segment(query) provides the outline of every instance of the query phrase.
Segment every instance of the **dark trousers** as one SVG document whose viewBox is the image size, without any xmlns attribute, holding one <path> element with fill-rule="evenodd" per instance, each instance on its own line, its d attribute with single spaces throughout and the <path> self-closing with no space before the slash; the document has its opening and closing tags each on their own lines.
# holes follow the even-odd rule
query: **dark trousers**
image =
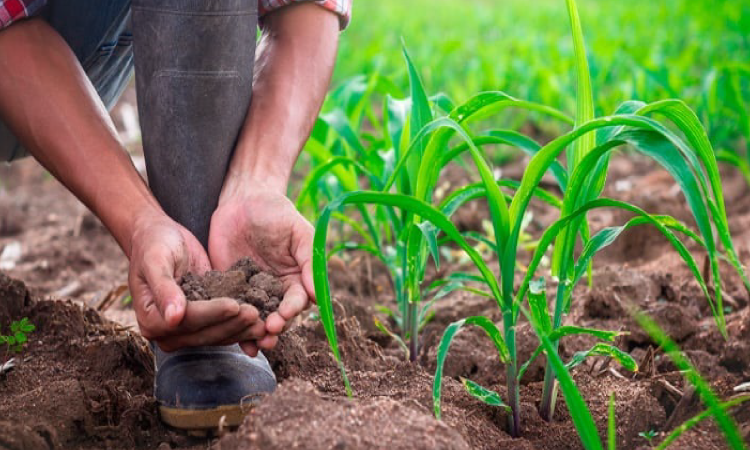
<svg viewBox="0 0 750 450">
<path fill-rule="evenodd" d="M 217 204 L 229 162 L 251 100 L 253 69 L 257 31 L 257 0 L 119 0 L 51 0 L 41 14 L 69 44 L 107 107 L 111 107 L 125 88 L 135 65 L 138 106 L 149 184 L 152 191 L 168 215 L 186 227 L 206 246 L 211 216 Z M 0 160 L 11 160 L 23 156 L 25 152 L 10 131 L 0 122 Z"/>
</svg>

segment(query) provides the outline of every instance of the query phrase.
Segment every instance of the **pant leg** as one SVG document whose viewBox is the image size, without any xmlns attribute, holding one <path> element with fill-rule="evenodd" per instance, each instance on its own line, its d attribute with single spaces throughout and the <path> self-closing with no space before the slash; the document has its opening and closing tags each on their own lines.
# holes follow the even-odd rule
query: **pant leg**
<svg viewBox="0 0 750 450">
<path fill-rule="evenodd" d="M 112 107 L 126 87 L 133 71 L 132 35 L 130 31 L 130 0 L 49 0 L 47 5 L 39 14 L 62 36 L 78 59 L 103 102 L 108 109 Z M 14 160 L 27 155 L 26 150 L 22 147 L 13 133 L 4 123 L 0 122 L 0 162 Z"/>
<path fill-rule="evenodd" d="M 146 164 L 150 188 L 168 215 L 186 227 L 206 246 L 211 216 L 216 207 L 230 159 L 250 103 L 257 28 L 257 0 L 133 0 L 133 26 L 137 96 Z"/>
</svg>

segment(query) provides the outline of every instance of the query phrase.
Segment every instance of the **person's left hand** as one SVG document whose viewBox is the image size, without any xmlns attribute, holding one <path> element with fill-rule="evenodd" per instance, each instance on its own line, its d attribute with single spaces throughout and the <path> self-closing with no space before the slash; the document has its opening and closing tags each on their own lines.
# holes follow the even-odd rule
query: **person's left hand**
<svg viewBox="0 0 750 450">
<path fill-rule="evenodd" d="M 314 228 L 297 210 L 288 198 L 277 190 L 268 189 L 264 186 L 248 186 L 242 189 L 233 189 L 231 193 L 224 192 L 211 220 L 208 251 L 211 264 L 215 270 L 226 270 L 239 259 L 247 256 L 283 280 L 285 293 L 278 310 L 270 314 L 266 320 L 267 335 L 260 340 L 241 343 L 243 351 L 254 356 L 259 349 L 271 349 L 277 344 L 279 334 L 291 325 L 291 320 L 309 306 L 309 302 L 314 300 L 314 290 L 312 274 L 312 248 Z"/>
</svg>

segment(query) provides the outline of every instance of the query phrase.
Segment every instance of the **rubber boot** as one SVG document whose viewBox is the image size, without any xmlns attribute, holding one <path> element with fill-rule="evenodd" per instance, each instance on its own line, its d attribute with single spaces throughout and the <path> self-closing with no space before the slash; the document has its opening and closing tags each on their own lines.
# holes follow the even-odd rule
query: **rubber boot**
<svg viewBox="0 0 750 450">
<path fill-rule="evenodd" d="M 251 100 L 257 20 L 257 0 L 133 0 L 132 13 L 137 95 L 147 172 L 150 188 L 168 215 L 187 228 L 207 247 L 210 219 L 217 204 L 230 159 Z M 155 346 L 156 366 L 155 395 L 159 403 L 162 419 L 174 427 L 193 430 L 215 428 L 223 415 L 225 426 L 239 425 L 246 410 L 261 394 L 275 390 L 276 380 L 265 357 L 249 358 L 235 345 L 226 347 L 198 347 L 165 354 Z"/>
</svg>

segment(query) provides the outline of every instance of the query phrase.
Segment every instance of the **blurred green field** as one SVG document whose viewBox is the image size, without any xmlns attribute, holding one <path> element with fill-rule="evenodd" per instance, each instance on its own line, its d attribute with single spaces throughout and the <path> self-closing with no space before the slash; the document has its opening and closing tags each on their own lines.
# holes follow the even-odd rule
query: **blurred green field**
<svg viewBox="0 0 750 450">
<path fill-rule="evenodd" d="M 575 110 L 574 59 L 564 2 L 557 0 L 471 0 L 459 2 L 452 0 L 355 0 L 353 21 L 342 37 L 333 86 L 355 76 L 379 74 L 391 80 L 402 91 L 406 90 L 408 81 L 401 51 L 401 38 L 405 42 L 422 74 L 428 93 L 443 92 L 459 103 L 481 90 L 501 90 L 519 98 L 536 101 L 571 113 Z M 740 148 L 742 114 L 728 85 L 727 68 L 750 63 L 750 1 L 740 0 L 629 0 L 580 0 L 579 5 L 589 56 L 597 115 L 611 114 L 621 102 L 632 98 L 648 102 L 665 98 L 680 98 L 698 113 L 717 147 Z M 747 79 L 741 81 L 744 99 L 750 99 Z"/>
</svg>

